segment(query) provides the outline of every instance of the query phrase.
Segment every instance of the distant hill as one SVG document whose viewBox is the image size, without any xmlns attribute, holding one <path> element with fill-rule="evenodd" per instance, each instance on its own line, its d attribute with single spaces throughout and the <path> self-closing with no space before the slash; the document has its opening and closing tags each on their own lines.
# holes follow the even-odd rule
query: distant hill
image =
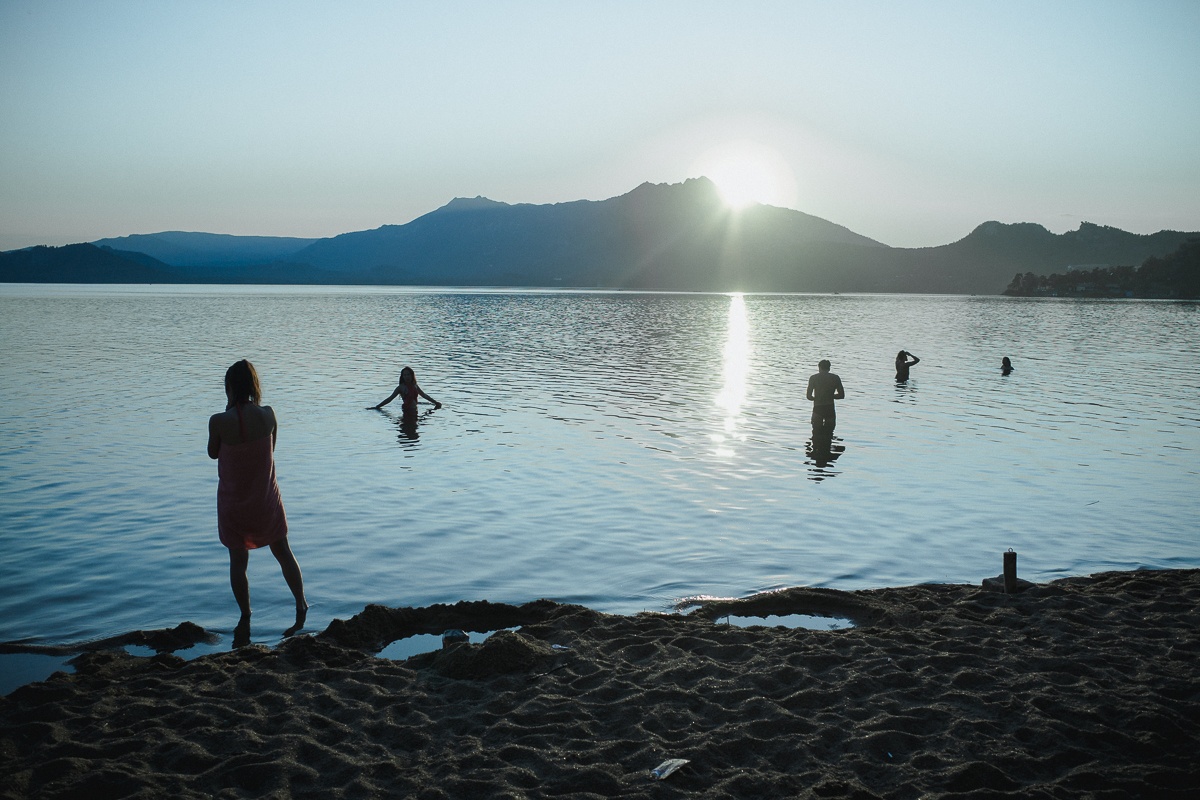
<svg viewBox="0 0 1200 800">
<path fill-rule="evenodd" d="M 172 274 L 169 266 L 144 254 L 104 249 L 91 244 L 83 243 L 56 247 L 41 246 L 0 253 L 0 282 L 75 283 L 145 283 L 168 282 Z"/>
<path fill-rule="evenodd" d="M 87 243 L 55 247 L 41 246 L 0 253 L 0 282 L 57 283 L 153 283 L 326 284 L 337 283 L 341 277 L 307 265 L 283 262 L 228 268 L 192 268 L 172 266 L 142 253 L 116 250 Z"/>
<path fill-rule="evenodd" d="M 943 291 L 992 294 L 1000 292 L 1017 272 L 1050 273 L 1084 265 L 1092 267 L 1137 266 L 1150 257 L 1163 256 L 1198 234 L 1164 231 L 1148 235 L 1132 234 L 1115 228 L 1084 222 L 1077 230 L 1055 235 L 1040 225 L 1029 223 L 1003 224 L 995 221 L 983 223 L 962 240 L 942 247 L 896 251 L 893 261 L 906 272 L 910 291 Z"/>
<path fill-rule="evenodd" d="M 168 274 L 161 282 L 230 283 L 279 283 L 616 288 L 703 291 L 1001 293 L 1015 274 L 1063 272 L 1073 267 L 1132 266 L 1170 253 L 1195 234 L 1167 231 L 1143 236 L 1085 222 L 1078 230 L 1056 235 L 1037 224 L 985 222 L 961 240 L 940 247 L 892 248 L 826 220 L 794 210 L 757 205 L 733 213 L 721 200 L 715 186 L 704 177 L 677 184 L 644 184 L 623 195 L 600 201 L 512 205 L 483 198 L 459 198 L 408 223 L 316 240 L 171 232 L 99 240 L 121 245 L 121 259 L 133 260 L 129 247 L 144 253 Z M 92 281 L 104 268 L 75 260 L 73 270 L 55 265 L 55 281 Z M 108 261 L 118 275 L 132 274 L 129 267 Z"/>
<path fill-rule="evenodd" d="M 182 267 L 225 267 L 263 264 L 278 261 L 286 261 L 297 252 L 318 240 L 313 238 L 245 236 L 192 232 L 168 231 L 152 234 L 141 234 L 97 240 L 93 244 L 118 250 L 144 253 L 168 265 Z"/>
</svg>

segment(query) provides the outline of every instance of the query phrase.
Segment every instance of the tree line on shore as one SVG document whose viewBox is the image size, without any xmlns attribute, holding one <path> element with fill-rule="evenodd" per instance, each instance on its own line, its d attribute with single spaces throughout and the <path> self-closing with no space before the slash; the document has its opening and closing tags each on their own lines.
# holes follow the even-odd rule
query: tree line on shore
<svg viewBox="0 0 1200 800">
<path fill-rule="evenodd" d="M 1139 266 L 1104 266 L 1039 276 L 1031 272 L 1017 273 L 1003 293 L 1010 296 L 1033 297 L 1039 296 L 1170 299 L 1200 299 L 1200 238 L 1193 238 L 1184 242 L 1177 250 L 1162 257 L 1150 257 Z"/>
</svg>

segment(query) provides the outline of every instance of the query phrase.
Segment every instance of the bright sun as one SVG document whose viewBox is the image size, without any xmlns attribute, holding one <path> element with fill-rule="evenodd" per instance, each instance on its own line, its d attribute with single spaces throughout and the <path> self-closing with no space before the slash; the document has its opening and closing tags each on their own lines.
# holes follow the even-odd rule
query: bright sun
<svg viewBox="0 0 1200 800">
<path fill-rule="evenodd" d="M 757 161 L 746 159 L 732 159 L 710 167 L 708 176 L 716 185 L 726 203 L 734 209 L 741 209 L 753 203 L 771 204 L 775 200 L 774 179 L 768 167 Z"/>
<path fill-rule="evenodd" d="M 755 203 L 788 206 L 795 189 L 791 171 L 780 155 L 774 151 L 757 144 L 742 142 L 710 150 L 700 158 L 695 169 L 713 181 L 725 202 L 736 211 Z"/>
</svg>

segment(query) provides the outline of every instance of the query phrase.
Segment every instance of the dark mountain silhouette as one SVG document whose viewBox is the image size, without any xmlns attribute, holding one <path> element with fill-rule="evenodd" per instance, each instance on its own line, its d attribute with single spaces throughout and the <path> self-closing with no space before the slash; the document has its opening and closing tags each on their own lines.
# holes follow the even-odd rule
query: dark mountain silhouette
<svg viewBox="0 0 1200 800">
<path fill-rule="evenodd" d="M 348 272 L 365 272 L 371 282 L 390 284 L 556 286 L 717 290 L 748 283 L 763 286 L 793 270 L 796 255 L 811 245 L 845 245 L 874 250 L 884 246 L 833 223 L 796 211 L 759 205 L 734 215 L 722 202 L 713 183 L 702 178 L 675 185 L 644 184 L 625 195 L 602 201 L 579 201 L 547 205 L 510 205 L 482 198 L 458 199 L 405 225 L 346 234 L 320 241 L 297 253 L 295 258 L 324 268 Z"/>
<path fill-rule="evenodd" d="M 190 232 L 169 231 L 152 234 L 141 234 L 97 240 L 92 244 L 117 250 L 141 252 L 171 266 L 191 267 L 198 266 L 210 267 L 255 265 L 279 261 L 286 261 L 298 251 L 318 240 L 313 238 L 266 237 Z"/>
<path fill-rule="evenodd" d="M 624 195 L 600 201 L 512 205 L 483 198 L 459 199 L 408 223 L 313 240 L 171 232 L 103 240 L 147 247 L 167 276 L 153 281 L 211 283 L 279 283 L 622 288 L 705 291 L 1001 293 L 1016 273 L 1062 272 L 1076 266 L 1130 266 L 1170 253 L 1195 234 L 1166 231 L 1144 236 L 1084 222 L 1078 230 L 1056 235 L 1038 224 L 985 222 L 960 241 L 938 247 L 910 249 L 889 247 L 829 221 L 793 210 L 757 205 L 733 213 L 707 178 L 676 184 L 644 184 Z M 59 263 L 52 278 L 0 278 L 4 280 L 93 281 L 95 277 L 78 277 Z M 94 276 L 104 269 L 73 261 L 80 276 Z M 135 274 L 113 262 L 114 275 Z"/>
<path fill-rule="evenodd" d="M 172 272 L 169 266 L 142 253 L 126 252 L 97 247 L 91 244 L 83 243 L 56 247 L 41 246 L 0 253 L 0 282 L 79 283 L 142 283 L 171 282 Z"/>
<path fill-rule="evenodd" d="M 372 284 L 558 286 L 733 291 L 1000 293 L 1016 271 L 1052 271 L 1076 264 L 1133 264 L 1173 251 L 1189 234 L 1168 232 L 1145 236 L 1085 223 L 1077 231 L 1056 235 L 1039 225 L 986 222 L 960 241 L 945 246 L 914 249 L 891 248 L 828 221 L 796 211 L 756 205 L 735 214 L 725 207 L 707 178 L 674 185 L 645 184 L 622 196 L 599 202 L 581 201 L 551 205 L 508 205 L 483 198 L 459 199 L 408 224 L 346 234 L 317 242 L 296 254 L 295 259 L 362 277 Z"/>
</svg>

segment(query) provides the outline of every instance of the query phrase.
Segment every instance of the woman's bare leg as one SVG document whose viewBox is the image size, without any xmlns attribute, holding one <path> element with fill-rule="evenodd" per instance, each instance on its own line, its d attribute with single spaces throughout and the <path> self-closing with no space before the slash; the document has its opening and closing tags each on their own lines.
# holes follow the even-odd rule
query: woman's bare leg
<svg viewBox="0 0 1200 800">
<path fill-rule="evenodd" d="M 231 587 L 243 619 L 248 619 L 251 615 L 247 569 L 249 555 L 247 550 L 240 550 L 229 548 L 230 562 L 230 579 Z"/>
<path fill-rule="evenodd" d="M 309 608 L 304 595 L 302 572 L 299 565 L 290 547 L 286 537 L 270 545 L 271 552 L 279 563 L 285 580 L 295 599 L 298 616 Z"/>
</svg>

